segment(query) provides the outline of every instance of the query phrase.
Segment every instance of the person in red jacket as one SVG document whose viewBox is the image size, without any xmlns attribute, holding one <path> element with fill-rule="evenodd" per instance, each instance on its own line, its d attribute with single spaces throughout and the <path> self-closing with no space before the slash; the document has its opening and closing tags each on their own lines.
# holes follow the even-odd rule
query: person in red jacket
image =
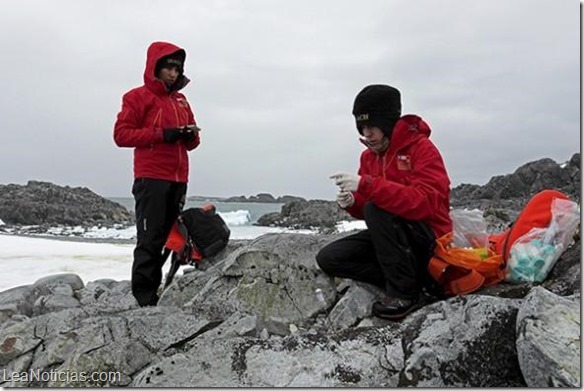
<svg viewBox="0 0 584 391">
<path fill-rule="evenodd" d="M 372 305 L 372 313 L 378 317 L 395 320 L 400 319 L 423 305 L 424 289 L 431 286 L 431 278 L 427 272 L 427 266 L 434 249 L 435 239 L 451 231 L 452 225 L 449 215 L 449 203 L 450 183 L 441 155 L 435 145 L 429 140 L 430 128 L 424 120 L 415 115 L 401 116 L 401 95 L 396 88 L 385 85 L 372 85 L 365 87 L 355 98 L 353 112 L 362 143 L 368 147 L 361 155 L 358 175 L 340 173 L 330 176 L 340 188 L 336 203 L 355 218 L 365 220 L 367 229 L 333 242 L 321 249 L 316 258 L 321 269 L 331 276 L 354 279 L 377 285 L 386 291 L 386 296 Z"/>
<path fill-rule="evenodd" d="M 184 205 L 188 179 L 189 161 L 187 152 L 199 146 L 200 138 L 193 112 L 186 98 L 180 91 L 190 82 L 183 72 L 186 55 L 185 50 L 173 44 L 165 42 L 154 42 L 148 47 L 144 79 L 144 84 L 124 94 L 121 108 L 114 127 L 114 140 L 117 146 L 122 147 L 134 148 L 134 180 L 132 191 L 135 201 L 137 236 L 132 273 L 132 291 L 140 306 L 156 305 L 158 301 L 157 291 L 162 279 L 162 268 L 166 258 L 163 254 L 164 243 L 173 225 Z"/>
</svg>

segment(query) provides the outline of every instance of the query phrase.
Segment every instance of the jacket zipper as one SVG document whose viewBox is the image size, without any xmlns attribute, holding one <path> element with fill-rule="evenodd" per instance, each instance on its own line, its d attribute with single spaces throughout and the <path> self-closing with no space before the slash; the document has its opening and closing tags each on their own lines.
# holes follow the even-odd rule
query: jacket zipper
<svg viewBox="0 0 584 391">
<path fill-rule="evenodd" d="M 160 125 L 161 120 L 162 108 L 159 108 L 159 109 L 153 121 L 151 126 L 154 128 L 156 127 L 156 124 L 158 121 L 160 126 L 161 124 Z M 150 146 L 150 150 L 153 150 L 154 148 L 154 144 L 153 142 Z"/>
<path fill-rule="evenodd" d="M 377 155 L 377 157 L 378 166 L 381 166 L 381 175 L 385 181 L 386 179 L 386 170 L 391 163 L 392 163 L 394 158 L 397 154 L 397 151 L 396 154 L 393 154 L 390 159 L 388 164 L 386 166 L 386 159 L 387 153 L 384 153 L 381 159 L 379 155 Z M 386 151 L 389 152 L 389 151 L 390 150 Z"/>
<path fill-rule="evenodd" d="M 178 156 L 178 165 L 175 174 L 175 181 L 179 183 L 179 176 L 180 168 L 182 164 L 182 157 L 181 153 L 180 144 L 181 143 L 177 142 L 176 145 Z M 174 103 L 172 99 L 172 95 L 169 95 L 168 98 L 170 102 L 174 112 L 177 126 L 181 127 L 179 117 Z"/>
</svg>

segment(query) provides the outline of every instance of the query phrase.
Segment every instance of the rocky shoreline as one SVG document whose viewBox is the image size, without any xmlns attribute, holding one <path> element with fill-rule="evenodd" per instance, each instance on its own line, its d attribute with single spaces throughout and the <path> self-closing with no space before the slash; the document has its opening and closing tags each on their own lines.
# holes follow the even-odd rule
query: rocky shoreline
<svg viewBox="0 0 584 391">
<path fill-rule="evenodd" d="M 48 182 L 30 181 L 25 186 L 13 184 L 0 185 L 0 217 L 4 224 L 18 226 L 38 226 L 46 229 L 50 227 L 59 225 L 76 226 L 112 226 L 116 224 L 129 224 L 134 222 L 134 215 L 121 205 L 100 196 L 85 187 L 79 187 L 59 186 Z"/>
<path fill-rule="evenodd" d="M 258 195 L 252 196 L 247 197 L 243 195 L 226 198 L 221 200 L 224 202 L 228 202 L 251 203 L 286 203 L 296 201 L 305 201 L 305 199 L 301 197 L 293 196 L 289 195 L 281 196 L 276 198 L 272 195 L 268 193 L 259 193 Z"/>
<path fill-rule="evenodd" d="M 33 283 L 0 292 L 0 366 L 9 374 L 40 372 L 83 373 L 116 372 L 118 377 L 85 381 L 66 378 L 30 379 L 0 378 L 0 386 L 67 387 L 369 387 L 580 387 L 581 245 L 579 238 L 561 257 L 543 283 L 499 284 L 468 295 L 439 300 L 427 297 L 427 304 L 398 323 L 371 317 L 371 305 L 382 293 L 374 286 L 349 280 L 333 279 L 321 272 L 314 259 L 323 246 L 350 233 L 311 234 L 266 234 L 254 240 L 233 241 L 216 257 L 205 260 L 199 268 L 187 267 L 162 294 L 158 307 L 139 308 L 131 293 L 130 282 L 105 279 L 85 283 L 75 274 L 50 275 Z M 542 186 L 562 190 L 580 202 L 579 154 L 563 167 L 545 161 L 530 163 L 509 176 L 495 177 L 486 186 L 461 185 L 453 190 L 453 205 L 483 209 L 492 230 L 511 221 L 528 197 Z M 293 202 L 283 209 L 286 224 L 320 224 L 326 228 L 329 223 L 312 215 L 308 206 Z M 311 205 L 323 210 L 336 205 L 332 202 L 318 201 Z M 529 189 L 514 192 L 514 186 L 529 185 Z M 550 182 L 559 177 L 568 182 L 556 185 Z M 323 292 L 323 301 L 315 292 Z"/>
<path fill-rule="evenodd" d="M 201 268 L 187 268 L 163 294 L 158 307 L 139 308 L 131 293 L 129 281 L 100 280 L 84 283 L 74 274 L 48 276 L 32 284 L 0 292 L 0 364 L 9 374 L 36 371 L 84 372 L 117 371 L 118 377 L 88 382 L 56 379 L 23 382 L 3 379 L 0 386 L 26 386 L 199 387 L 540 387 L 559 386 L 580 387 L 580 317 L 580 242 L 575 243 L 560 259 L 544 283 L 511 285 L 502 283 L 469 295 L 434 301 L 397 323 L 371 317 L 371 305 L 380 293 L 376 287 L 348 280 L 331 279 L 318 269 L 313 257 L 320 248 L 343 235 L 270 234 L 245 243 L 232 243 L 216 258 L 205 261 Z M 317 288 L 323 292 L 324 300 L 319 300 L 315 294 Z"/>
</svg>

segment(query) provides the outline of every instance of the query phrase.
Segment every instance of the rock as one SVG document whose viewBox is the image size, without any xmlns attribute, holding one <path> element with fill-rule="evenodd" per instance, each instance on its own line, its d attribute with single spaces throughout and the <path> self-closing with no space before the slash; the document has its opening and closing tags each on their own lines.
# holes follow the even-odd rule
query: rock
<svg viewBox="0 0 584 391">
<path fill-rule="evenodd" d="M 478 295 L 469 295 L 462 297 L 456 297 L 425 307 L 418 311 L 410 318 L 404 334 L 405 366 L 401 376 L 400 386 L 431 387 L 520 387 L 525 386 L 517 360 L 517 354 L 515 346 L 515 324 L 519 305 L 518 301 Z"/>
<path fill-rule="evenodd" d="M 3 377 L 0 386 L 59 387 L 69 386 L 242 387 L 538 387 L 559 386 L 580 387 L 580 322 L 581 248 L 579 240 L 562 255 L 543 284 L 499 284 L 471 294 L 429 304 L 396 323 L 371 316 L 371 305 L 380 293 L 376 287 L 346 279 L 331 279 L 318 268 L 314 256 L 326 244 L 352 233 L 322 235 L 269 234 L 252 241 L 232 241 L 224 251 L 195 268 L 186 268 L 162 294 L 158 307 L 139 308 L 131 292 L 130 282 L 104 279 L 85 283 L 73 273 L 49 276 L 31 284 L 0 292 L 0 367 L 9 373 L 34 371 L 97 372 L 108 374 L 107 378 L 85 381 L 78 379 L 33 379 L 17 382 Z M 562 166 L 547 158 L 523 166 L 510 175 L 495 177 L 485 186 L 461 185 L 452 191 L 453 206 L 482 209 L 491 231 L 499 232 L 516 217 L 530 196 L 540 188 L 556 188 L 580 201 L 580 157 L 578 153 Z M 66 221 L 106 221 L 116 220 L 99 208 L 87 217 L 66 206 L 93 199 L 88 189 L 57 188 L 50 184 L 31 182 L 25 190 L 14 185 L 0 186 L 0 215 L 3 219 L 4 195 L 19 195 L 28 203 L 12 209 L 48 222 L 58 214 Z M 333 231 L 337 221 L 349 218 L 333 201 L 287 199 L 281 213 L 266 217 L 266 223 L 298 228 L 318 228 L 323 232 Z M 276 202 L 284 200 L 267 194 L 259 194 L 242 202 Z M 45 197 L 38 201 L 29 193 L 36 189 Z"/>
<path fill-rule="evenodd" d="M 84 287 L 84 283 L 79 276 L 69 273 L 48 276 L 40 279 L 31 285 L 31 294 L 28 300 L 34 300 L 32 310 L 32 316 L 36 316 L 59 311 L 70 308 L 79 307 L 80 303 L 74 296 L 75 292 Z"/>
<path fill-rule="evenodd" d="M 250 196 L 250 197 L 248 201 L 250 202 L 267 203 L 272 203 L 276 202 L 276 199 L 270 194 L 265 193 L 261 193 L 256 196 Z"/>
<path fill-rule="evenodd" d="M 562 256 L 562 262 L 558 262 L 551 270 L 547 278 L 542 285 L 549 290 L 557 295 L 568 296 L 580 291 L 581 285 L 581 243 L 578 239 Z"/>
<path fill-rule="evenodd" d="M 57 293 L 45 296 L 39 297 L 35 302 L 33 308 L 33 316 L 43 315 L 42 314 L 55 312 L 70 308 L 79 307 L 80 305 L 79 301 L 73 297 L 73 293 L 71 290 L 70 294 Z M 61 287 L 69 287 L 64 285 Z"/>
<path fill-rule="evenodd" d="M 33 311 L 32 309 L 33 303 L 31 299 L 32 290 L 29 284 L 24 286 L 20 286 L 1 292 L 0 293 L 0 326 L 9 319 L 16 315 L 22 315 L 31 316 Z"/>
<path fill-rule="evenodd" d="M 84 287 L 83 282 L 79 276 L 69 273 L 64 273 L 45 277 L 38 280 L 33 284 L 13 288 L 0 293 L 0 324 L 14 315 L 36 316 L 69 308 L 76 307 L 80 305 L 78 301 L 74 296 L 76 291 Z"/>
<path fill-rule="evenodd" d="M 294 201 L 286 203 L 282 208 L 279 214 L 270 213 L 259 218 L 256 225 L 265 226 L 278 226 L 296 229 L 320 229 L 324 232 L 333 232 L 337 223 L 344 220 L 355 220 L 348 213 L 338 207 L 337 203 L 333 201 L 317 200 L 312 200 L 308 201 Z"/>
<path fill-rule="evenodd" d="M 44 295 L 48 294 L 55 293 L 55 290 L 62 290 L 64 286 L 69 286 L 72 292 L 83 288 L 84 284 L 82 280 L 78 275 L 70 273 L 64 273 L 62 274 L 51 275 L 38 280 L 33 284 L 31 288 L 39 295 Z"/>
<path fill-rule="evenodd" d="M 472 209 L 477 208 L 483 211 L 487 224 L 488 233 L 496 233 L 500 232 L 516 219 L 517 215 L 532 196 L 544 189 L 554 189 L 563 192 L 576 202 L 580 203 L 580 154 L 576 152 L 568 162 L 560 165 L 551 159 L 546 158 L 524 164 L 512 174 L 493 176 L 485 186 L 462 184 L 451 189 L 451 207 Z"/>
<path fill-rule="evenodd" d="M 147 365 L 156 361 L 162 356 L 175 354 L 188 342 L 216 326 L 216 322 L 211 322 L 170 307 L 136 309 L 113 315 L 92 315 L 81 309 L 71 309 L 39 316 L 0 329 L 0 365 L 5 368 L 22 370 L 24 366 L 31 371 L 45 371 L 49 368 L 56 371 L 73 373 L 112 372 L 118 375 L 92 381 L 70 380 L 63 378 L 54 378 L 42 381 L 31 381 L 17 384 L 27 386 L 124 386 L 130 383 L 132 376 Z M 26 355 L 26 364 L 21 360 Z"/>
<path fill-rule="evenodd" d="M 10 325 L 11 326 L 0 328 L 0 366 L 3 367 L 9 366 L 12 361 L 23 355 L 27 354 L 37 348 L 43 341 L 34 333 L 36 332 L 33 321 L 25 321 Z"/>
<path fill-rule="evenodd" d="M 276 200 L 276 202 L 281 203 L 285 203 L 297 201 L 302 202 L 307 200 L 303 198 L 295 196 L 287 195 L 283 195 L 285 196 L 278 197 Z"/>
<path fill-rule="evenodd" d="M 355 325 L 361 320 L 371 315 L 371 308 L 372 304 L 376 298 L 381 295 L 380 290 L 368 284 L 360 282 L 352 282 L 347 291 L 331 310 L 328 316 L 332 329 L 337 330 L 346 329 Z"/>
<path fill-rule="evenodd" d="M 132 387 L 161 387 L 171 385 L 178 387 L 188 387 L 194 384 L 203 387 L 384 387 L 398 386 L 399 368 L 402 361 L 400 336 L 403 330 L 402 325 L 394 323 L 380 330 L 366 328 L 359 333 L 349 332 L 330 335 L 317 334 L 309 335 L 293 335 L 282 338 L 266 340 L 251 338 L 237 338 L 226 340 L 205 340 L 197 343 L 186 353 L 181 353 L 164 359 L 141 372 L 132 383 Z M 214 352 L 209 355 L 203 352 Z"/>
<path fill-rule="evenodd" d="M 581 350 L 580 334 L 581 326 L 581 306 L 580 295 L 565 297 L 558 296 L 541 287 L 536 287 L 530 293 L 521 306 L 517 318 L 517 345 L 519 364 L 524 375 L 528 387 L 533 388 L 556 387 L 581 387 L 581 370 L 580 366 Z"/>
<path fill-rule="evenodd" d="M 181 305 L 202 316 L 212 319 L 225 319 L 237 311 L 257 316 L 260 329 L 265 327 L 270 333 L 285 335 L 289 333 L 291 323 L 300 326 L 308 319 L 324 309 L 326 305 L 316 300 L 314 296 L 315 289 L 321 288 L 326 297 L 334 298 L 334 286 L 330 278 L 317 267 L 314 257 L 315 251 L 331 239 L 311 235 L 279 234 L 263 235 L 248 245 L 229 254 L 224 261 L 204 273 L 190 273 L 175 284 L 171 285 L 160 298 L 160 305 Z"/>
<path fill-rule="evenodd" d="M 226 199 L 222 200 L 222 202 L 238 202 L 243 203 L 247 202 L 266 203 L 285 203 L 295 201 L 305 201 L 305 199 L 301 197 L 286 195 L 276 198 L 272 195 L 267 193 L 261 193 L 254 196 L 250 196 L 249 198 L 243 195 L 239 196 L 230 197 Z"/>
<path fill-rule="evenodd" d="M 486 185 L 482 186 L 463 184 L 452 189 L 451 196 L 451 203 L 456 206 L 474 201 L 486 200 L 503 201 L 511 199 L 517 199 L 525 201 L 534 194 L 545 189 L 555 189 L 565 193 L 578 203 L 580 199 L 579 172 L 580 168 L 580 154 L 576 152 L 567 163 L 560 165 L 551 159 L 546 158 L 524 164 L 511 174 L 494 176 Z"/>
<path fill-rule="evenodd" d="M 96 314 L 112 314 L 138 308 L 138 304 L 131 291 L 131 285 L 130 281 L 123 281 L 117 282 L 113 280 L 96 280 L 98 281 L 89 282 L 86 287 L 78 292 L 76 296 L 79 298 L 79 302 L 90 312 Z"/>
<path fill-rule="evenodd" d="M 133 215 L 121 205 L 97 195 L 87 188 L 81 187 L 72 188 L 68 186 L 63 187 L 48 182 L 30 181 L 24 186 L 14 184 L 0 185 L 0 218 L 7 224 L 38 225 L 57 226 L 55 225 L 82 226 L 125 224 L 133 223 L 134 219 Z"/>
<path fill-rule="evenodd" d="M 246 196 L 242 195 L 240 196 L 236 196 L 230 197 L 224 200 L 226 202 L 239 203 L 244 202 L 248 202 L 248 200 Z"/>
<path fill-rule="evenodd" d="M 102 279 L 85 284 L 74 274 L 50 276 L 30 285 L 0 292 L 0 368 L 20 372 L 46 370 L 81 373 L 98 371 L 109 375 L 101 380 L 85 382 L 76 379 L 14 382 L 6 380 L 0 386 L 62 387 L 66 386 L 243 387 L 523 387 L 541 382 L 534 372 L 556 384 L 578 384 L 579 379 L 570 377 L 580 346 L 575 343 L 568 320 L 580 318 L 567 310 L 579 307 L 581 249 L 579 241 L 562 255 L 543 284 L 500 284 L 466 296 L 439 301 L 413 312 L 399 323 L 372 317 L 369 309 L 379 293 L 378 288 L 346 279 L 333 279 L 323 273 L 315 262 L 316 253 L 330 242 L 351 233 L 329 235 L 273 234 L 232 244 L 215 258 L 179 277 L 163 292 L 157 307 L 139 308 L 131 293 L 130 282 Z M 566 354 L 535 357 L 534 351 L 549 352 L 546 344 L 550 341 L 565 348 Z M 558 323 L 537 330 L 550 319 Z M 555 339 L 536 334 L 548 330 Z M 578 299 L 558 297 L 552 291 L 565 296 L 575 295 Z M 315 293 L 317 288 L 322 292 L 323 301 Z"/>
</svg>

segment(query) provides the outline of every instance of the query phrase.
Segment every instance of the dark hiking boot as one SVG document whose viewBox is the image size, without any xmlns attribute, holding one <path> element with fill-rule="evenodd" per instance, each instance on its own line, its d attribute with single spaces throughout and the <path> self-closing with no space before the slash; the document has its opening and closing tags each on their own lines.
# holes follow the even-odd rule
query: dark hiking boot
<svg viewBox="0 0 584 391">
<path fill-rule="evenodd" d="M 372 307 L 372 314 L 380 318 L 391 320 L 400 320 L 410 313 L 422 307 L 424 303 L 420 298 L 412 299 L 403 299 L 386 296 L 380 300 L 375 302 Z"/>
</svg>

